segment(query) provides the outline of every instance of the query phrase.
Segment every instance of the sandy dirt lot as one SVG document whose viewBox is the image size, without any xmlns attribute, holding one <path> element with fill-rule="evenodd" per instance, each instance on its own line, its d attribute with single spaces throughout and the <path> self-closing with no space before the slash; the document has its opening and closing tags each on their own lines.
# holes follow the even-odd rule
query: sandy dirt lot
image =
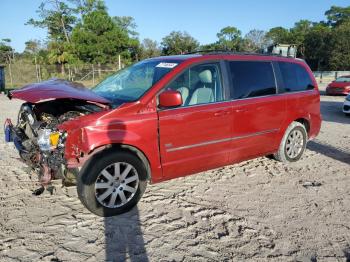
<svg viewBox="0 0 350 262">
<path fill-rule="evenodd" d="M 180 179 L 149 186 L 138 207 L 125 215 L 104 219 L 93 215 L 86 210 L 76 197 L 75 188 L 63 189 L 57 186 L 53 196 L 47 192 L 34 198 L 31 193 L 37 186 L 35 176 L 27 174 L 25 166 L 20 162 L 13 146 L 3 142 L 3 129 L 0 133 L 0 261 L 133 261 L 350 261 L 350 118 L 343 115 L 341 108 L 344 97 L 332 97 L 322 96 L 321 108 L 324 120 L 321 133 L 317 139 L 310 142 L 303 158 L 298 163 L 286 165 L 267 158 L 261 158 Z M 0 124 L 7 115 L 15 119 L 20 102 L 16 101 L 9 102 L 5 97 L 0 96 Z"/>
</svg>

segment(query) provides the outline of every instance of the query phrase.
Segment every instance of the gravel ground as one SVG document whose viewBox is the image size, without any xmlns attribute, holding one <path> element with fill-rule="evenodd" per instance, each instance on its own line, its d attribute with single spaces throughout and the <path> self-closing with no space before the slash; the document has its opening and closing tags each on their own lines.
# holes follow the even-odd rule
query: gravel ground
<svg viewBox="0 0 350 262">
<path fill-rule="evenodd" d="M 261 158 L 179 179 L 149 186 L 138 207 L 126 214 L 106 219 L 94 216 L 85 209 L 77 198 L 75 188 L 61 189 L 58 183 L 53 196 L 48 192 L 36 197 L 31 195 L 32 190 L 37 189 L 36 176 L 27 174 L 25 166 L 19 161 L 13 145 L 0 142 L 0 261 L 125 261 L 305 261 L 350 261 L 350 168 L 350 118 L 343 115 L 341 108 L 344 97 L 322 97 L 321 107 L 324 121 L 320 135 L 308 144 L 308 150 L 299 162 L 287 165 L 265 158 Z M 8 115 L 15 119 L 20 101 L 9 102 L 4 96 L 0 96 L 0 124 Z"/>
</svg>

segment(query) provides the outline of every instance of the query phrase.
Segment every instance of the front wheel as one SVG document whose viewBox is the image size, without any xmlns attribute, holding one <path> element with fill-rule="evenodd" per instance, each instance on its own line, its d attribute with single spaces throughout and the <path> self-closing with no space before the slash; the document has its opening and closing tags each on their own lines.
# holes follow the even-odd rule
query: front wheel
<svg viewBox="0 0 350 262">
<path fill-rule="evenodd" d="M 298 122 L 292 122 L 287 129 L 283 137 L 278 152 L 273 155 L 276 160 L 283 162 L 294 162 L 299 160 L 305 150 L 308 137 L 307 132 L 304 125 Z"/>
<path fill-rule="evenodd" d="M 108 217 L 124 213 L 128 211 L 136 205 L 142 196 L 147 186 L 147 172 L 145 167 L 141 160 L 132 153 L 109 150 L 93 157 L 85 164 L 78 176 L 77 189 L 79 198 L 86 208 L 93 213 L 99 216 Z"/>
</svg>

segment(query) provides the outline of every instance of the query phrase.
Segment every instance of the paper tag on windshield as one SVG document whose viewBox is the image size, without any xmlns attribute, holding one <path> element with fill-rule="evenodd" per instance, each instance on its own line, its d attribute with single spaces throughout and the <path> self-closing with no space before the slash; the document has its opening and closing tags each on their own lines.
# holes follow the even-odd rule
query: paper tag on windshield
<svg viewBox="0 0 350 262">
<path fill-rule="evenodd" d="M 156 67 L 161 68 L 173 68 L 177 66 L 179 64 L 175 63 L 168 63 L 163 62 L 159 63 Z"/>
</svg>

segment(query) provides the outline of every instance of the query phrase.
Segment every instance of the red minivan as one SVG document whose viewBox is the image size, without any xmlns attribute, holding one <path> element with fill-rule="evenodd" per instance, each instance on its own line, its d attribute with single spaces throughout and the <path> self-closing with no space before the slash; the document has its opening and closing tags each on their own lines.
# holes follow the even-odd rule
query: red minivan
<svg viewBox="0 0 350 262">
<path fill-rule="evenodd" d="M 62 178 L 64 182 L 76 179 L 78 195 L 83 204 L 92 212 L 100 216 L 113 216 L 127 211 L 139 202 L 148 182 L 155 183 L 212 169 L 261 156 L 272 155 L 278 160 L 291 163 L 301 158 L 308 140 L 314 138 L 319 132 L 321 124 L 319 91 L 312 73 L 304 61 L 298 59 L 264 55 L 224 53 L 209 53 L 204 54 L 173 56 L 148 59 L 135 64 L 108 77 L 91 90 L 78 84 L 56 79 L 29 85 L 12 92 L 9 97 L 27 101 L 21 107 L 16 125 L 7 120 L 5 126 L 6 140 L 14 142 L 23 160 L 39 173 L 41 183 L 45 186 L 54 178 Z"/>
</svg>

